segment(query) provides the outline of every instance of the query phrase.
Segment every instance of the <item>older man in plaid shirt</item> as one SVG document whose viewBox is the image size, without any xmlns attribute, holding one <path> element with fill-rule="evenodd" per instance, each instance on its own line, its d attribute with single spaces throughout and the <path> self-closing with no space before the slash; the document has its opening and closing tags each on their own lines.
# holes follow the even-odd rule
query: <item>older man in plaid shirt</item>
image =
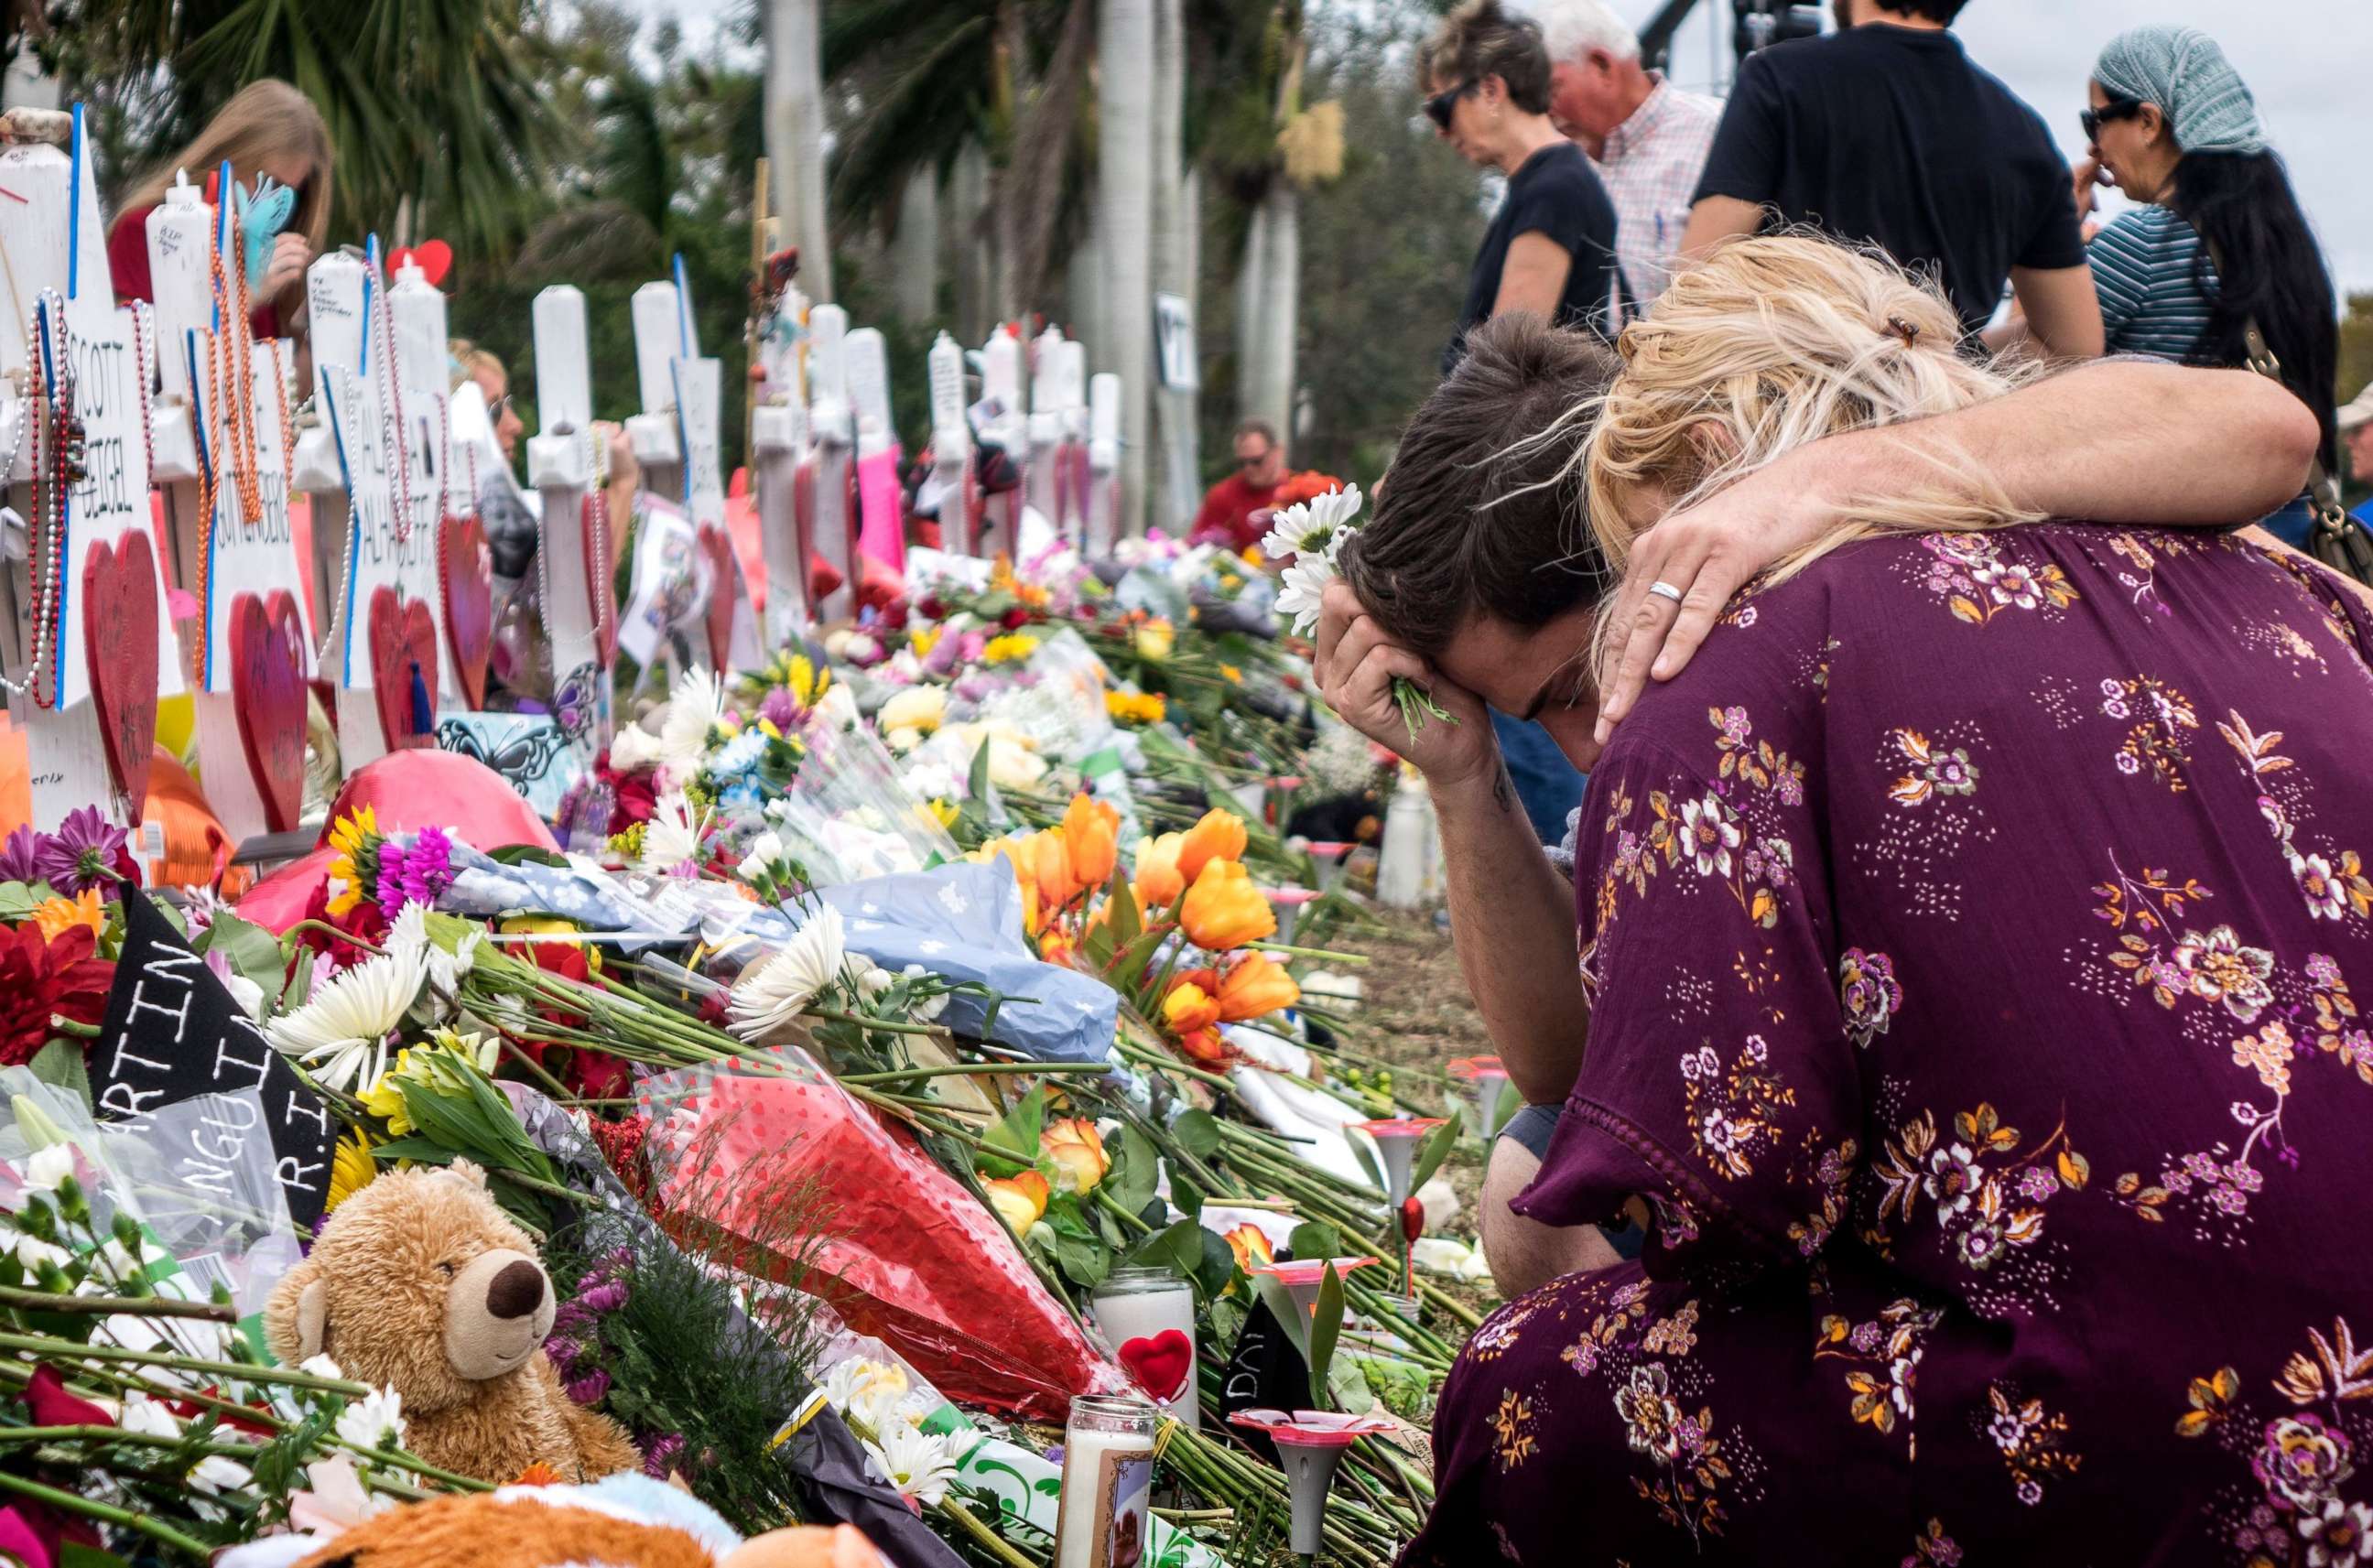
<svg viewBox="0 0 2373 1568">
<path fill-rule="evenodd" d="M 1716 100 L 1680 90 L 1642 64 L 1637 36 L 1602 0 L 1544 0 L 1536 12 L 1552 64 L 1549 115 L 1558 127 L 1592 157 L 1618 215 L 1617 253 L 1630 298 L 1628 315 L 1645 310 L 1667 285 L 1722 110 Z"/>
</svg>

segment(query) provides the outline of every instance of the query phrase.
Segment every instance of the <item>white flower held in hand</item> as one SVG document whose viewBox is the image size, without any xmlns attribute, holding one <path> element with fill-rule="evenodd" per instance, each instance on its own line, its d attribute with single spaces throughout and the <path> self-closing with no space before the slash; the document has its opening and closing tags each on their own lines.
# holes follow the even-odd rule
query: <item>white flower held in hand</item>
<svg viewBox="0 0 2373 1568">
<path fill-rule="evenodd" d="M 1306 638 L 1314 633 L 1321 617 L 1325 590 L 1338 576 L 1338 562 L 1343 544 L 1357 531 L 1353 521 L 1363 500 L 1356 484 L 1278 510 L 1260 546 L 1265 558 L 1290 561 L 1281 573 L 1282 588 L 1276 603 L 1280 612 L 1292 616 L 1295 635 Z M 1405 677 L 1394 676 L 1390 687 L 1412 742 L 1427 716 L 1455 724 L 1460 721 L 1434 701 L 1430 692 Z"/>
</svg>

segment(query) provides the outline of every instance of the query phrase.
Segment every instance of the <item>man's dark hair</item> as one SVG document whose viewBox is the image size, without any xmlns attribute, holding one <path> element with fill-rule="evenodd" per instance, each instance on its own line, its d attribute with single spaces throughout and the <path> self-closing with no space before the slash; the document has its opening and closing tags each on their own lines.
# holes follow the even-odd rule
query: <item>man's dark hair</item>
<svg viewBox="0 0 2373 1568">
<path fill-rule="evenodd" d="M 1502 78 L 1511 102 L 1521 111 L 1537 114 L 1548 112 L 1551 64 L 1538 25 L 1528 18 L 1509 15 L 1496 0 L 1467 0 L 1449 15 L 1419 53 L 1417 63 L 1421 91 L 1431 92 L 1433 81 L 1445 79 L 1454 85 L 1472 84 L 1493 75 Z"/>
<path fill-rule="evenodd" d="M 1610 584 L 1609 570 L 1583 514 L 1577 455 L 1592 427 L 1576 406 L 1601 394 L 1621 367 L 1616 357 L 1592 334 L 1554 328 L 1538 315 L 1517 312 L 1490 317 L 1468 334 L 1466 357 L 1423 404 L 1406 431 L 1375 496 L 1375 514 L 1343 547 L 1339 571 L 1388 636 L 1423 656 L 1439 654 L 1479 614 L 1533 629 L 1601 596 Z"/>
<path fill-rule="evenodd" d="M 1881 9 L 1899 15 L 1919 17 L 1949 28 L 1964 8 L 1969 0 L 1876 0 Z"/>
<path fill-rule="evenodd" d="M 1239 439 L 1247 435 L 1260 436 L 1272 450 L 1280 445 L 1278 429 L 1271 421 L 1264 417 L 1254 416 L 1242 419 L 1234 428 L 1233 439 Z"/>
</svg>

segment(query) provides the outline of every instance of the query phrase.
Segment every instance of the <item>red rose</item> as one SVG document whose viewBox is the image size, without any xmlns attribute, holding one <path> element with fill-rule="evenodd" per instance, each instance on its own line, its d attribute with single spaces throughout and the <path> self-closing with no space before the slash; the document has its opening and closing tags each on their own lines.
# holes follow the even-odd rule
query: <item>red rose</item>
<svg viewBox="0 0 2373 1568">
<path fill-rule="evenodd" d="M 102 1020 L 115 965 L 93 957 L 96 937 L 87 926 L 69 927 L 53 941 L 45 939 L 38 927 L 29 924 L 16 928 L 0 927 L 0 1065 L 28 1064 L 52 1036 L 51 1018 L 58 1014 L 86 1025 L 96 1025 Z"/>
<path fill-rule="evenodd" d="M 1018 606 L 1007 612 L 1000 619 L 999 625 L 1004 630 L 1011 631 L 1019 630 L 1029 623 L 1030 617 L 1027 610 Z"/>
<path fill-rule="evenodd" d="M 929 621 L 938 622 L 947 618 L 948 611 L 943 602 L 933 596 L 923 600 L 918 608 L 920 614 Z"/>
</svg>

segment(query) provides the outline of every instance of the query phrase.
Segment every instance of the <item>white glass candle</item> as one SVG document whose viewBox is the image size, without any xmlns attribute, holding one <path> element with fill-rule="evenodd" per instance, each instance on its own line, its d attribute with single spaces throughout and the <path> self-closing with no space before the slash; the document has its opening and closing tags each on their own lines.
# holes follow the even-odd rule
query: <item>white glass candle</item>
<svg viewBox="0 0 2373 1568">
<path fill-rule="evenodd" d="M 1194 1295 L 1190 1284 L 1171 1270 L 1159 1267 L 1116 1268 L 1091 1294 L 1091 1309 L 1097 1325 L 1134 1383 L 1170 1415 L 1192 1430 L 1200 1430 Z"/>
<path fill-rule="evenodd" d="M 1150 1554 L 1151 1502 L 1158 1412 L 1154 1406 L 1134 1397 L 1082 1396 L 1072 1400 L 1066 1434 L 1061 1493 L 1053 1568 L 1137 1568 Z"/>
</svg>

